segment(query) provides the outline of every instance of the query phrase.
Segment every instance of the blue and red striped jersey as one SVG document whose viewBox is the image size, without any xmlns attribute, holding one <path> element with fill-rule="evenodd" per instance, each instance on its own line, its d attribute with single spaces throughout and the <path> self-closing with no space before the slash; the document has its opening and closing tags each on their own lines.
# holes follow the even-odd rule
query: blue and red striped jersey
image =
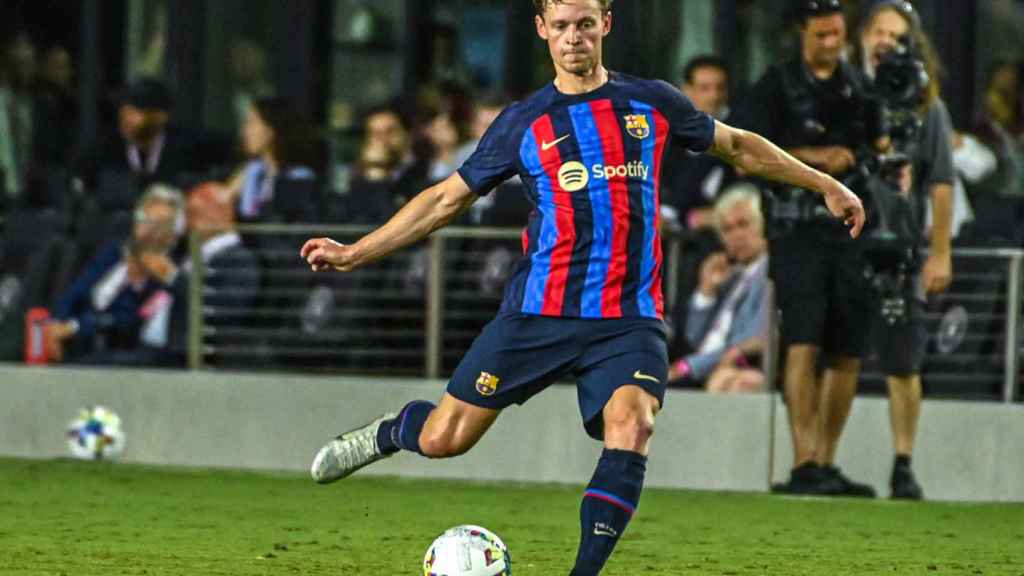
<svg viewBox="0 0 1024 576">
<path fill-rule="evenodd" d="M 523 233 L 524 257 L 518 262 L 506 287 L 502 310 L 542 315 L 591 318 L 664 317 L 661 278 L 662 254 L 659 232 L 660 184 L 666 152 L 669 145 L 680 145 L 694 152 L 705 152 L 713 143 L 714 123 L 710 116 L 696 110 L 687 98 L 668 83 L 611 72 L 608 82 L 594 91 L 578 95 L 561 94 L 553 83 L 506 109 L 485 134 L 475 152 L 458 171 L 473 193 L 483 194 L 518 173 L 535 208 Z"/>
</svg>

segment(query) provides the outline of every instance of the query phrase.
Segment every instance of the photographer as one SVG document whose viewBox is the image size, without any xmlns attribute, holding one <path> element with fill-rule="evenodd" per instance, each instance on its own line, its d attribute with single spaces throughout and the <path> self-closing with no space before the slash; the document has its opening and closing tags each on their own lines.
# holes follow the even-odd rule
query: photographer
<svg viewBox="0 0 1024 576">
<path fill-rule="evenodd" d="M 851 239 L 844 229 L 829 221 L 820 202 L 805 190 L 776 188 L 765 209 L 770 227 L 770 271 L 782 316 L 781 334 L 785 353 L 784 386 L 794 451 L 794 464 L 789 481 L 776 489 L 787 493 L 874 496 L 872 487 L 848 480 L 833 463 L 836 443 L 850 410 L 869 333 L 872 305 L 863 272 L 865 265 L 862 241 Z M 876 143 L 867 121 L 868 102 L 862 84 L 861 74 L 841 58 L 846 42 L 846 24 L 839 0 L 807 0 L 795 4 L 802 52 L 796 57 L 770 69 L 751 91 L 737 124 L 779 143 L 793 155 L 841 180 L 853 174 L 858 152 Z M 823 354 L 827 369 L 819 390 L 817 372 L 819 354 Z"/>
<path fill-rule="evenodd" d="M 921 403 L 920 369 L 927 341 L 924 319 L 925 294 L 942 293 L 951 283 L 950 232 L 953 208 L 952 187 L 955 176 L 952 159 L 952 127 L 948 111 L 939 97 L 938 62 L 910 2 L 883 0 L 875 5 L 865 19 L 860 35 L 861 64 L 888 112 L 893 152 L 906 157 L 907 162 L 901 165 L 892 192 L 906 198 L 909 206 L 909 250 L 900 246 L 873 248 L 869 257 L 880 294 L 875 333 L 881 367 L 886 374 L 890 400 L 890 414 L 896 456 L 891 478 L 892 498 L 922 499 L 922 491 L 911 470 L 910 461 Z M 924 244 L 926 203 L 930 200 L 933 214 L 928 255 L 922 267 L 918 248 Z"/>
</svg>

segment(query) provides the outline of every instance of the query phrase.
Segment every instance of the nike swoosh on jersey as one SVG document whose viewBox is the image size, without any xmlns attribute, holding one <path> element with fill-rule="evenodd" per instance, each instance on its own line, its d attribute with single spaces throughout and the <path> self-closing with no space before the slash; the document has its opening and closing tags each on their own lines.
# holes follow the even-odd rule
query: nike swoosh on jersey
<svg viewBox="0 0 1024 576">
<path fill-rule="evenodd" d="M 647 380 L 652 381 L 656 383 L 660 383 L 660 380 L 653 376 L 645 374 L 638 370 L 634 372 L 633 377 L 636 379 Z"/>
<path fill-rule="evenodd" d="M 548 151 L 559 143 L 571 136 L 567 134 L 551 142 L 542 141 L 542 146 L 541 144 L 542 151 Z"/>
<path fill-rule="evenodd" d="M 614 531 L 601 529 L 599 528 L 594 528 L 593 534 L 600 536 L 616 537 L 618 535 Z"/>
</svg>

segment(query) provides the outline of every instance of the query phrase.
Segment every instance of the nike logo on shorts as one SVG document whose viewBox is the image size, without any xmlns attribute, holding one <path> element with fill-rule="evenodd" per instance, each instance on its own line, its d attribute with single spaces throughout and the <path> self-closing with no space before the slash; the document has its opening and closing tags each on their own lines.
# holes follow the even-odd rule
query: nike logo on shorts
<svg viewBox="0 0 1024 576">
<path fill-rule="evenodd" d="M 567 134 L 551 142 L 542 141 L 542 151 L 548 151 L 559 143 L 570 137 L 571 135 Z"/>
<path fill-rule="evenodd" d="M 640 380 L 648 380 L 656 383 L 660 383 L 660 380 L 653 376 L 645 374 L 638 370 L 633 373 L 633 378 Z"/>
</svg>

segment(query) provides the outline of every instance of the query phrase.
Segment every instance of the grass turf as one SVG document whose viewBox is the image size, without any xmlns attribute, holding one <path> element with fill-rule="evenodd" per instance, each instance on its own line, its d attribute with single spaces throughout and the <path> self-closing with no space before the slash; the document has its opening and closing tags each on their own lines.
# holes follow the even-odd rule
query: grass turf
<svg viewBox="0 0 1024 576">
<path fill-rule="evenodd" d="M 151 467 L 120 464 L 0 459 L 0 575 L 221 575 L 301 574 L 306 575 L 421 575 L 422 554 L 433 538 L 447 527 L 464 523 L 480 524 L 497 532 L 511 548 L 515 575 L 567 575 L 576 552 L 580 487 L 448 482 L 359 477 L 320 487 L 300 475 Z M 1024 576 L 1024 506 L 797 499 L 761 495 L 657 490 L 645 490 L 639 512 L 603 574 L 621 576 L 791 574 L 976 574 Z"/>
</svg>

